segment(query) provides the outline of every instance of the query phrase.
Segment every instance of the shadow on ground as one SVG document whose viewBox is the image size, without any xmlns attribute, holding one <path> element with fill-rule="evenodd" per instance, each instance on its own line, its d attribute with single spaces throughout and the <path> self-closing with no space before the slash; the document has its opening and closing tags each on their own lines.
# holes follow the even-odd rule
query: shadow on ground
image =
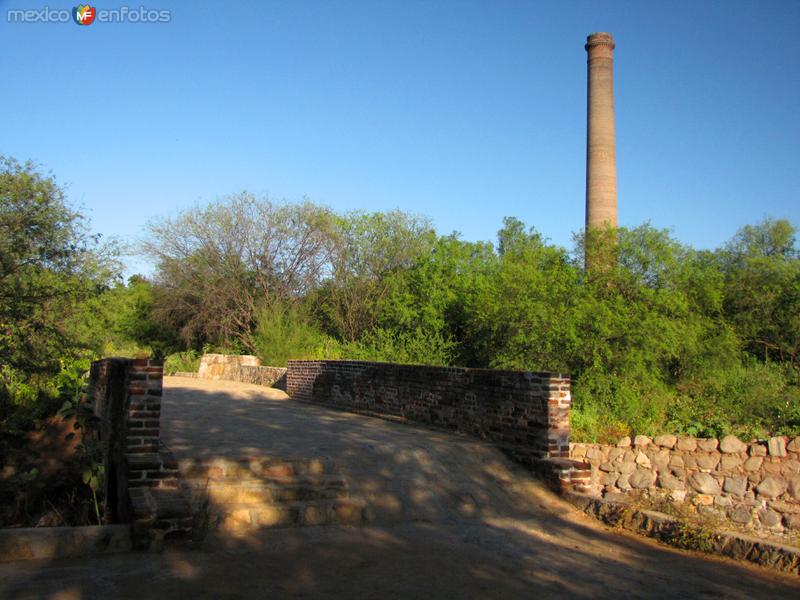
<svg viewBox="0 0 800 600">
<path fill-rule="evenodd" d="M 277 392 L 239 384 L 168 379 L 162 416 L 165 439 L 178 458 L 326 457 L 347 481 L 350 493 L 374 508 L 369 525 L 263 529 L 215 533 L 198 550 L 170 550 L 160 554 L 127 554 L 81 560 L 0 564 L 0 597 L 12 599 L 191 598 L 651 598 L 729 598 L 792 597 L 800 594 L 800 581 L 794 577 L 720 559 L 675 550 L 605 528 L 564 504 L 491 446 L 458 435 L 294 403 Z"/>
</svg>

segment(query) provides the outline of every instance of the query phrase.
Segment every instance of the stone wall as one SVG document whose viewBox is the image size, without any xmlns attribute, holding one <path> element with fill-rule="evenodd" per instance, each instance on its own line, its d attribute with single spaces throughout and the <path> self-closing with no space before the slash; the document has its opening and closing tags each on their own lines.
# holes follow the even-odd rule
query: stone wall
<svg viewBox="0 0 800 600">
<path fill-rule="evenodd" d="M 571 402 L 569 378 L 558 374 L 392 364 L 357 361 L 318 361 L 288 361 L 287 392 L 292 398 L 362 413 L 402 419 L 452 429 L 484 439 L 536 459 L 560 457 L 566 458 L 568 454 L 569 414 Z"/>
<path fill-rule="evenodd" d="M 256 356 L 244 355 L 204 354 L 196 376 L 201 379 L 226 380 L 248 383 L 286 390 L 286 368 L 263 366 Z M 182 372 L 175 375 L 187 375 Z"/>
<path fill-rule="evenodd" d="M 613 500 L 624 500 L 634 494 L 659 495 L 697 512 L 718 517 L 748 528 L 767 529 L 771 531 L 800 530 L 800 438 L 776 437 L 744 443 L 732 435 L 719 440 L 665 435 L 653 438 L 638 436 L 633 440 L 624 437 L 617 445 L 584 444 L 570 444 L 570 457 L 575 460 L 584 460 L 591 465 L 591 478 L 586 490 L 595 496 Z"/>
<path fill-rule="evenodd" d="M 106 521 L 133 523 L 134 543 L 150 545 L 153 536 L 161 538 L 170 533 L 184 533 L 191 528 L 188 508 L 178 488 L 178 465 L 172 456 L 160 443 L 160 421 L 163 374 L 163 364 L 160 360 L 144 359 L 106 358 L 92 363 L 88 393 L 95 414 L 100 420 L 100 435 L 106 446 L 104 462 L 105 470 L 104 496 Z"/>
</svg>

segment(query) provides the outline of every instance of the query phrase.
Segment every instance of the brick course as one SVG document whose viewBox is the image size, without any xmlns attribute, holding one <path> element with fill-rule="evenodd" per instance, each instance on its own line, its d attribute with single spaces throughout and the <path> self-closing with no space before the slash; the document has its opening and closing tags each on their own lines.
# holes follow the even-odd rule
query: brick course
<svg viewBox="0 0 800 600">
<path fill-rule="evenodd" d="M 545 372 L 526 372 L 392 364 L 361 361 L 293 361 L 288 361 L 287 392 L 294 399 L 375 415 L 398 418 L 455 430 L 510 448 L 524 448 L 533 459 L 567 457 L 569 450 L 570 379 L 566 376 Z"/>
<path fill-rule="evenodd" d="M 134 544 L 149 547 L 158 546 L 166 535 L 187 534 L 190 525 L 188 504 L 182 501 L 178 487 L 178 465 L 172 456 L 160 443 L 160 416 L 163 385 L 163 365 L 161 361 L 150 359 L 107 358 L 92 363 L 88 393 L 96 416 L 100 417 L 100 436 L 106 443 L 104 496 L 106 520 L 133 524 Z M 168 504 L 171 511 L 165 518 L 164 504 Z M 186 510 L 177 510 L 181 505 Z"/>
</svg>

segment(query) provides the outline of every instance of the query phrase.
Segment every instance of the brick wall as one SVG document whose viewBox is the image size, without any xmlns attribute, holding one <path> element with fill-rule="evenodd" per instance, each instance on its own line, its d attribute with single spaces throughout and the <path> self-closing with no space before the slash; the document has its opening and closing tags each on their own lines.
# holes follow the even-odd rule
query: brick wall
<svg viewBox="0 0 800 600">
<path fill-rule="evenodd" d="M 686 510 L 712 516 L 749 529 L 765 529 L 775 532 L 800 531 L 800 438 L 776 437 L 744 443 L 732 435 L 719 440 L 663 435 L 654 437 L 638 436 L 632 440 L 626 436 L 615 445 L 589 444 L 571 444 L 570 454 L 573 459 L 586 461 L 592 468 L 587 492 L 611 500 L 625 500 L 634 495 L 661 497 L 682 506 Z"/>
<path fill-rule="evenodd" d="M 288 361 L 287 392 L 294 399 L 375 415 L 398 418 L 452 429 L 484 439 L 510 449 L 522 450 L 534 459 L 568 456 L 569 414 L 571 399 L 569 378 L 558 374 L 390 364 L 358 361 L 321 361 Z"/>
<path fill-rule="evenodd" d="M 134 544 L 151 546 L 154 537 L 163 540 L 164 536 L 173 533 L 186 533 L 190 527 L 188 507 L 182 499 L 178 484 L 178 467 L 176 461 L 160 442 L 160 425 L 163 373 L 163 362 L 151 359 L 106 358 L 92 363 L 88 393 L 94 412 L 100 419 L 100 435 L 106 446 L 104 465 L 106 474 L 104 488 L 106 521 L 134 523 Z"/>
</svg>

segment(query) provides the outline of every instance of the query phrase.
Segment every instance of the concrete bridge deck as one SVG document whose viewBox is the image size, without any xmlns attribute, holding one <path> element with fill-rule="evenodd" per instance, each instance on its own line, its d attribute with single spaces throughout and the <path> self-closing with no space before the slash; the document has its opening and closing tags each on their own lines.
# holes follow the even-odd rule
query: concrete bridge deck
<svg viewBox="0 0 800 600">
<path fill-rule="evenodd" d="M 107 598 L 459 598 L 757 598 L 796 597 L 800 592 L 798 578 L 729 561 L 676 550 L 606 528 L 568 506 L 490 446 L 463 436 L 291 402 L 281 392 L 244 384 L 165 377 L 162 423 L 163 437 L 180 461 L 316 458 L 327 461 L 347 483 L 350 493 L 369 504 L 369 525 L 265 529 L 236 534 L 221 532 L 200 550 L 170 550 L 160 554 L 128 554 L 91 559 L 0 564 L 0 598 L 102 599 Z"/>
</svg>

